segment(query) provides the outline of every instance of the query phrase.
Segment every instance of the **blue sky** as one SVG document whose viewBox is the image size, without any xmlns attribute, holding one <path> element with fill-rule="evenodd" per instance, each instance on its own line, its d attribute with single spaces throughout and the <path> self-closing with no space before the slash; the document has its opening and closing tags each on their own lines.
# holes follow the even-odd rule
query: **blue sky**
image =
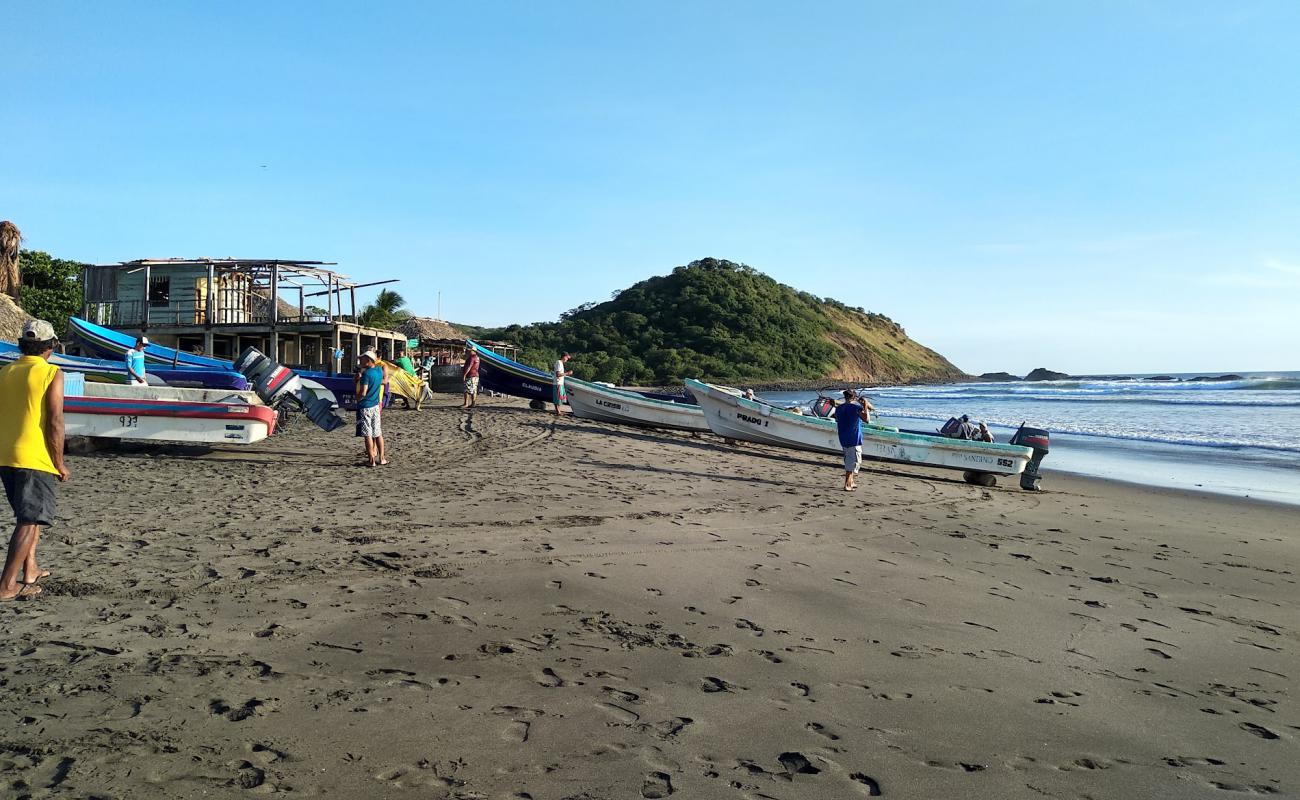
<svg viewBox="0 0 1300 800">
<path fill-rule="evenodd" d="M 331 260 L 357 280 L 395 277 L 414 311 L 456 320 L 484 324 L 538 321 L 703 256 L 743 261 L 792 286 L 885 313 L 968 371 L 1052 369 L 1082 372 L 1300 369 L 1300 5 L 1292 2 L 1130 2 L 792 3 L 7 3 L 1 216 L 19 223 L 29 247 L 93 262 L 169 256 L 250 256 Z"/>
</svg>

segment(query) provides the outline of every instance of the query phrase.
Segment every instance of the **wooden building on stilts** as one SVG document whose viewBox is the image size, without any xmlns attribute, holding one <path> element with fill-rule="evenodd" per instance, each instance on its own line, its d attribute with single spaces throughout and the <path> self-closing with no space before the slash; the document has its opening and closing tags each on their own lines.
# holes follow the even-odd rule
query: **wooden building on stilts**
<svg viewBox="0 0 1300 800">
<path fill-rule="evenodd" d="M 274 259 L 138 259 L 115 264 L 88 266 L 82 273 L 84 319 L 131 335 L 145 335 L 158 344 L 219 358 L 235 359 L 245 347 L 255 346 L 287 366 L 326 371 L 352 371 L 359 353 L 372 348 L 389 360 L 402 350 L 407 337 L 398 332 L 359 325 L 356 289 L 395 281 L 387 280 L 358 284 L 327 268 L 332 262 Z"/>
</svg>

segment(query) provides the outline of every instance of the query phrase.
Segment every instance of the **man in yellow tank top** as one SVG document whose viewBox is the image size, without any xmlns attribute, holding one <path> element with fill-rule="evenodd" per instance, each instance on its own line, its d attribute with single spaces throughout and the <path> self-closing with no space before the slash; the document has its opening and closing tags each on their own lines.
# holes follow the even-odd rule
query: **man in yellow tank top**
<svg viewBox="0 0 1300 800">
<path fill-rule="evenodd" d="M 0 479 L 16 518 L 16 525 L 10 541 L 7 559 L 0 575 L 0 601 L 32 598 L 41 592 L 38 580 L 49 575 L 37 566 L 35 553 L 41 527 L 53 524 L 55 513 L 54 481 L 68 481 L 69 473 L 64 464 L 63 372 L 46 361 L 58 340 L 51 324 L 42 320 L 30 320 L 24 325 L 19 342 L 22 357 L 0 370 Z"/>
</svg>

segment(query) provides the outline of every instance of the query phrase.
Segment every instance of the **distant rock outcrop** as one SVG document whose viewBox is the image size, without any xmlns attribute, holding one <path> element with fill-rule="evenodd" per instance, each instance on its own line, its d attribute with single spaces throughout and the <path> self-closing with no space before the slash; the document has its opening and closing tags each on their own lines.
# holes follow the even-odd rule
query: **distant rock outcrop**
<svg viewBox="0 0 1300 800">
<path fill-rule="evenodd" d="M 1068 374 L 1054 371 L 1043 368 L 1036 368 L 1027 375 L 1023 380 L 1030 381 L 1051 381 L 1064 380 L 1070 377 Z"/>
<path fill-rule="evenodd" d="M 978 379 L 985 382 L 1004 382 L 1017 381 L 1021 380 L 1019 377 L 1006 372 L 990 372 L 979 375 Z"/>
<path fill-rule="evenodd" d="M 1217 376 L 1199 376 L 1188 379 L 1189 381 L 1200 382 L 1224 382 L 1245 380 L 1243 376 L 1234 374 L 1226 374 Z"/>
</svg>

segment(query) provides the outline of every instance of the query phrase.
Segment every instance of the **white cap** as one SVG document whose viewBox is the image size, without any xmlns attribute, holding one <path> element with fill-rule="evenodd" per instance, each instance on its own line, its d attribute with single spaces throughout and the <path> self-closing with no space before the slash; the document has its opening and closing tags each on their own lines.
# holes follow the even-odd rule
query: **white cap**
<svg viewBox="0 0 1300 800">
<path fill-rule="evenodd" d="M 370 358 L 374 362 L 378 363 L 379 359 L 378 355 L 372 348 L 371 350 L 367 350 L 362 353 L 362 357 Z"/>
<path fill-rule="evenodd" d="M 40 342 L 56 340 L 57 336 L 52 326 L 48 321 L 37 319 L 31 319 L 24 323 L 22 327 L 21 334 L 22 338 Z"/>
</svg>

